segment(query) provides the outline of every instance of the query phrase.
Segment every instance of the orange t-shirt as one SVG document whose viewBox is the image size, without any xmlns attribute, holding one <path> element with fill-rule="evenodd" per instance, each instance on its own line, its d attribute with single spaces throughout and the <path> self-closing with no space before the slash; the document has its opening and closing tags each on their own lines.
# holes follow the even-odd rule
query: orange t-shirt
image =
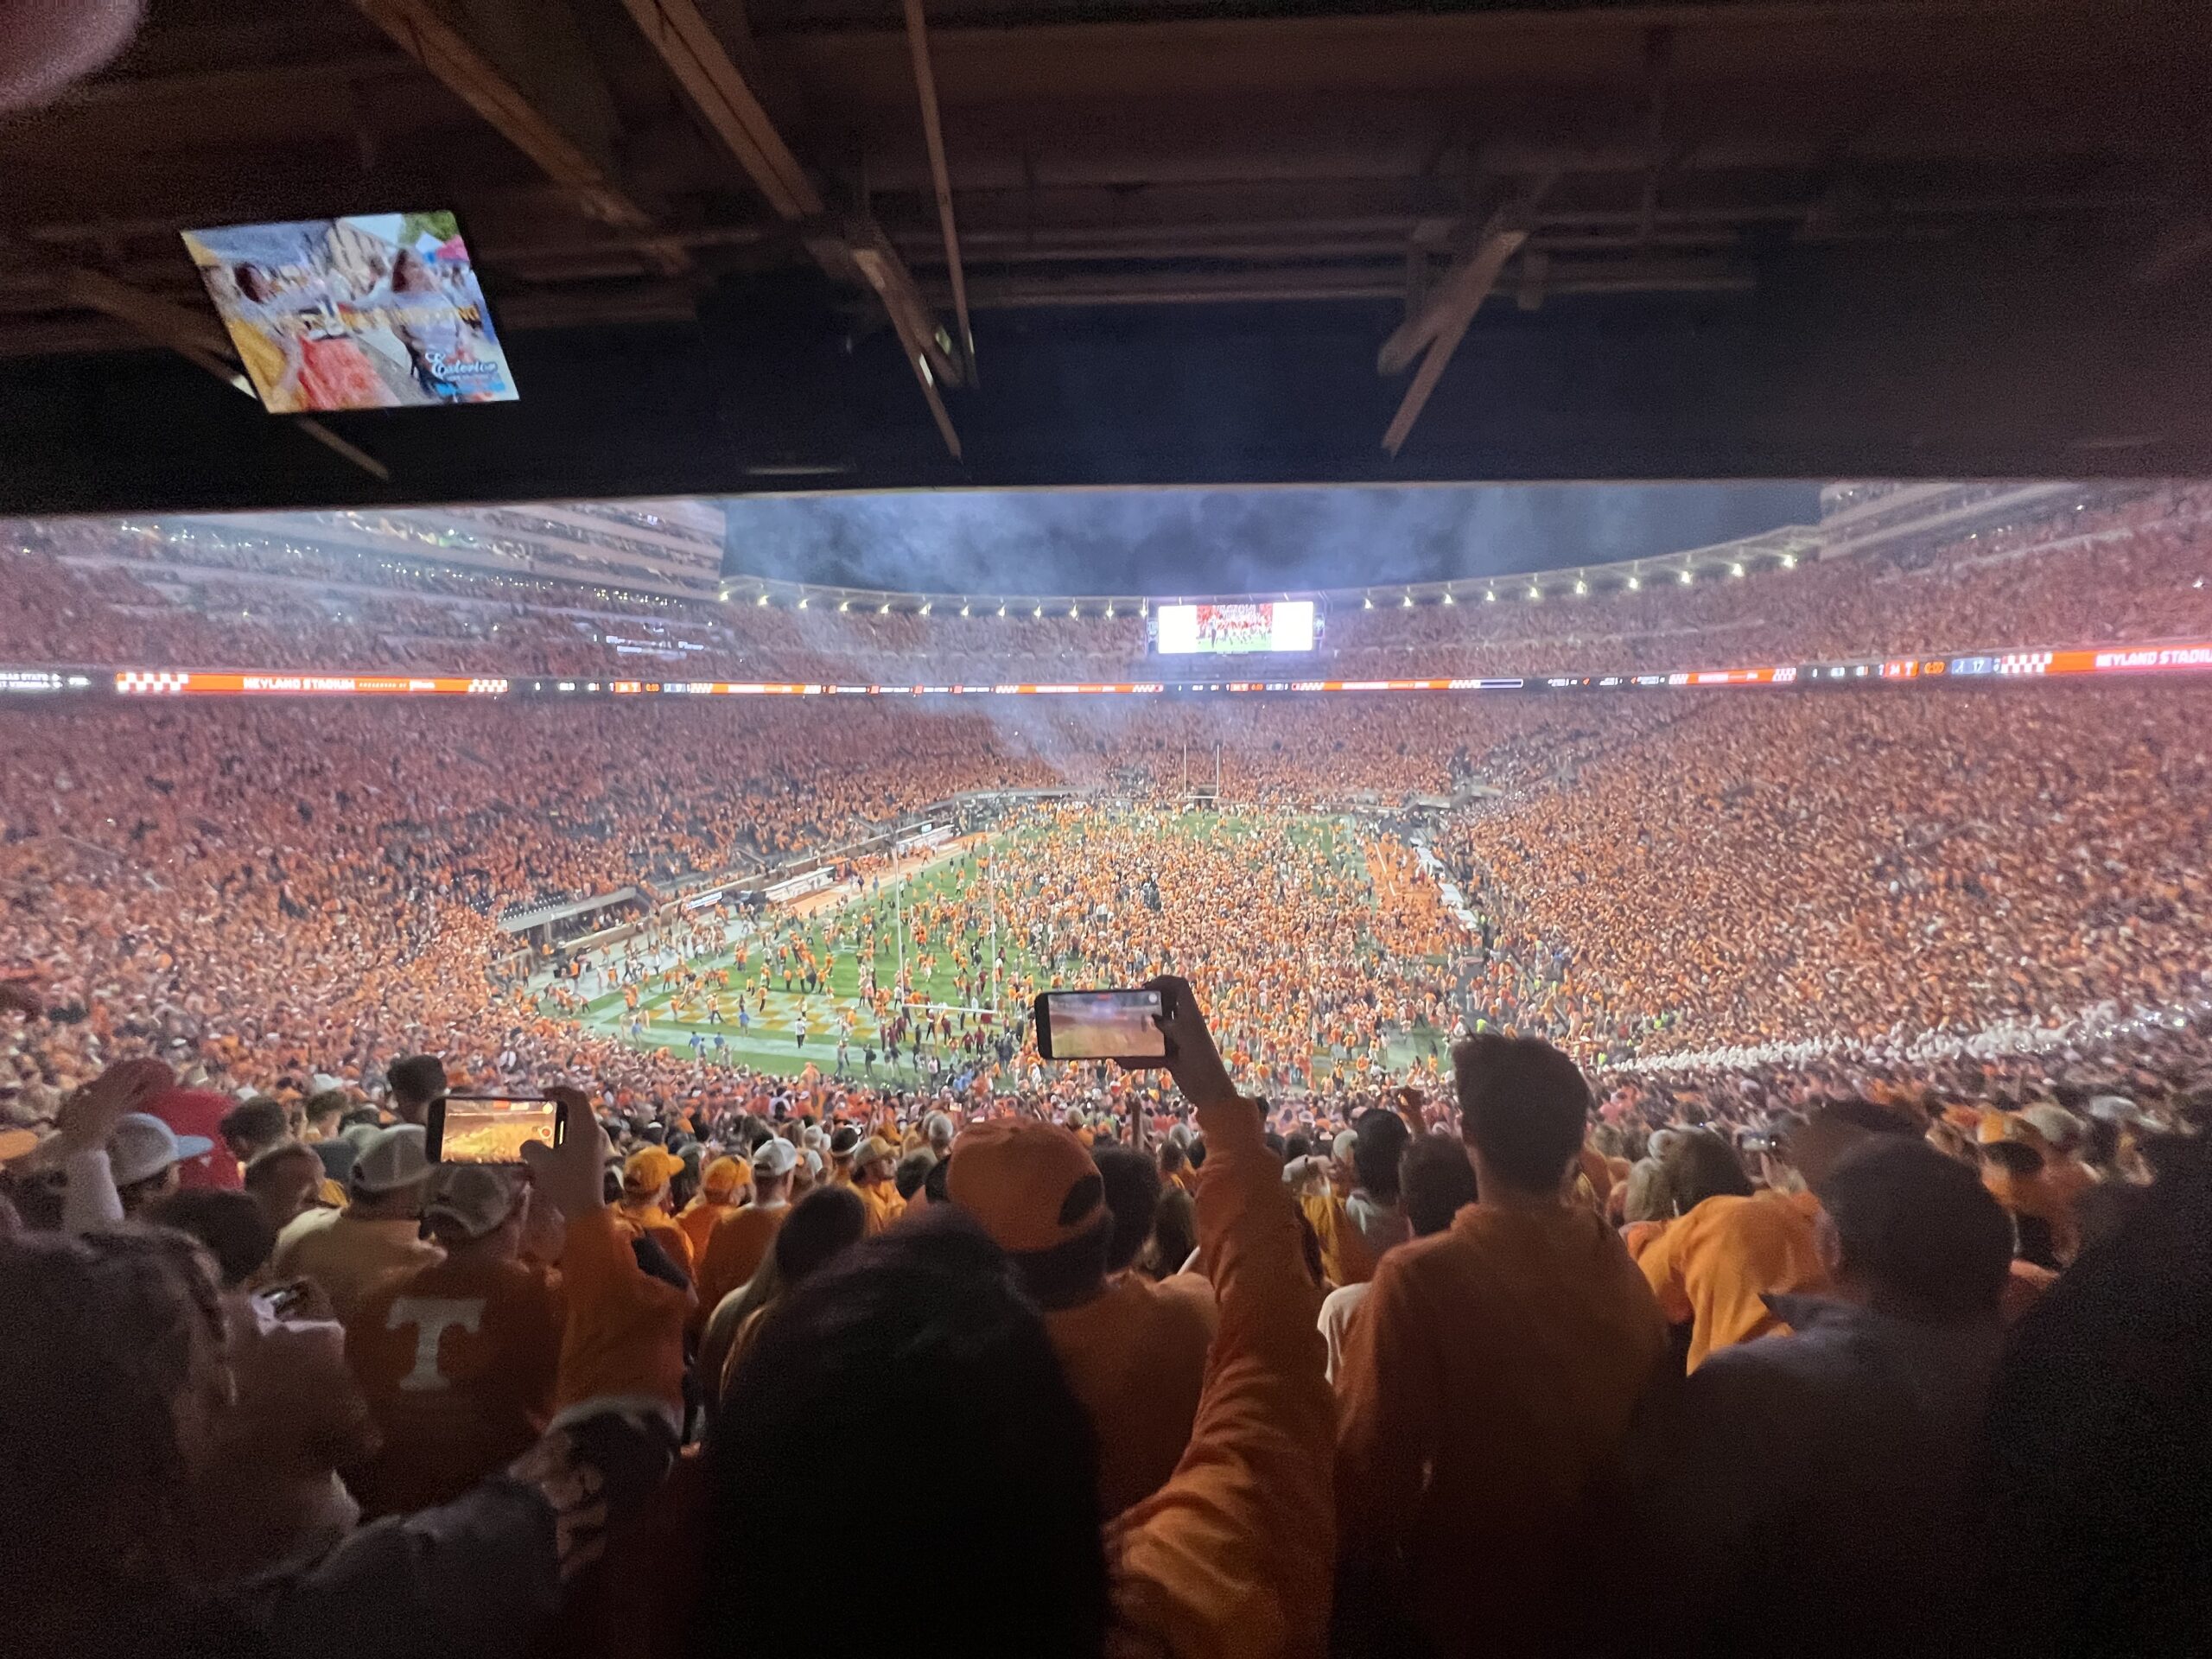
<svg viewBox="0 0 2212 1659">
<path fill-rule="evenodd" d="M 702 1262 L 712 1234 L 718 1224 L 738 1211 L 740 1206 L 728 1202 L 711 1201 L 702 1198 L 696 1199 L 676 1217 L 676 1225 L 683 1233 L 691 1250 L 691 1261 L 695 1263 Z"/>
<path fill-rule="evenodd" d="M 904 1214 L 907 1206 L 892 1182 L 884 1180 L 865 1184 L 855 1183 L 855 1189 L 861 1198 L 868 1209 L 866 1233 L 871 1236 L 884 1231 Z"/>
<path fill-rule="evenodd" d="M 715 1227 L 701 1259 L 696 1282 L 697 1299 L 695 1323 L 702 1326 L 725 1296 L 748 1282 L 766 1256 L 779 1230 L 791 1211 L 788 1204 L 771 1207 L 758 1205 L 744 1207 L 724 1217 Z"/>
<path fill-rule="evenodd" d="M 616 1205 L 610 1212 L 618 1226 L 633 1236 L 650 1236 L 688 1277 L 694 1273 L 696 1265 L 690 1240 L 672 1216 L 656 1206 L 634 1206 L 626 1202 Z"/>
<path fill-rule="evenodd" d="M 1206 1310 L 1186 1295 L 1163 1293 L 1140 1277 L 1125 1275 L 1109 1283 L 1103 1294 L 1081 1306 L 1046 1313 L 1046 1328 L 1071 1390 L 1085 1408 L 1098 1438 L 1101 1515 L 1109 1518 L 1155 1491 L 1167 1481 L 1188 1443 L 1204 1381 L 1214 1325 Z"/>
<path fill-rule="evenodd" d="M 1724 1195 L 1706 1198 L 1646 1246 L 1637 1261 L 1669 1323 L 1692 1325 L 1687 1365 L 1694 1370 L 1712 1351 L 1781 1331 L 1783 1327 L 1761 1299 L 1768 1293 L 1821 1293 L 1830 1282 L 1817 1250 L 1812 1207 L 1793 1197 L 1768 1193 L 1747 1197 Z"/>
<path fill-rule="evenodd" d="M 368 1515 L 404 1513 L 450 1501 L 533 1445 L 551 1414 L 563 1324 L 563 1295 L 547 1274 L 512 1261 L 469 1260 L 466 1255 L 390 1276 L 360 1299 L 346 1325 L 346 1355 L 384 1437 L 383 1448 L 350 1484 Z"/>
</svg>

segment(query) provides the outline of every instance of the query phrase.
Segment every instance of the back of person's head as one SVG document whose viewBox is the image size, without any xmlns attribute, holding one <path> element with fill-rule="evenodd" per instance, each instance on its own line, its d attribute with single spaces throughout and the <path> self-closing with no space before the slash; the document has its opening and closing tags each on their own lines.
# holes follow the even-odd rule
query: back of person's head
<svg viewBox="0 0 2212 1659">
<path fill-rule="evenodd" d="M 1411 1140 L 1400 1160 L 1399 1188 L 1408 1221 L 1415 1236 L 1426 1236 L 1446 1230 L 1459 1210 L 1478 1200 L 1477 1179 L 1465 1142 L 1447 1135 L 1432 1134 Z"/>
<path fill-rule="evenodd" d="M 266 1096 L 257 1096 L 241 1103 L 220 1118 L 219 1132 L 226 1144 L 247 1159 L 287 1139 L 288 1127 L 285 1109 L 278 1100 Z"/>
<path fill-rule="evenodd" d="M 911 1201 L 922 1188 L 931 1170 L 938 1160 L 938 1156 L 925 1147 L 906 1154 L 898 1162 L 893 1172 L 893 1185 L 900 1198 Z"/>
<path fill-rule="evenodd" d="M 1755 1188 L 1733 1147 L 1719 1135 L 1704 1128 L 1681 1131 L 1670 1137 L 1661 1160 L 1678 1213 L 1685 1215 L 1707 1198 L 1718 1196 L 1750 1197 Z"/>
<path fill-rule="evenodd" d="M 858 1243 L 867 1232 L 868 1204 L 849 1186 L 827 1186 L 815 1189 L 796 1205 L 777 1233 L 772 1249 L 779 1276 L 787 1287 L 802 1281 L 843 1250 Z"/>
<path fill-rule="evenodd" d="M 1569 1057 L 1541 1039 L 1486 1033 L 1465 1039 L 1454 1046 L 1452 1055 L 1463 1133 L 1496 1178 L 1524 1193 L 1547 1193 L 1560 1187 L 1580 1147 L 1592 1101 L 1586 1080 Z"/>
<path fill-rule="evenodd" d="M 1114 1219 L 1106 1266 L 1109 1273 L 1123 1272 L 1135 1262 L 1151 1232 L 1162 1188 L 1162 1179 L 1152 1158 L 1133 1148 L 1116 1146 L 1094 1147 L 1093 1159 L 1103 1181 L 1105 1203 Z"/>
<path fill-rule="evenodd" d="M 195 1449 L 207 1444 L 209 1415 L 219 1407 L 224 1324 L 213 1270 L 197 1243 L 165 1229 L 130 1229 L 77 1238 L 29 1236 L 0 1247 L 0 1522 L 10 1563 L 0 1583 L 0 1606 L 36 1605 L 38 1598 L 105 1595 L 118 1581 L 174 1580 L 189 1545 L 186 1506 Z M 11 1643 L 24 1634 L 11 1623 Z"/>
<path fill-rule="evenodd" d="M 157 1199 L 141 1218 L 152 1226 L 171 1229 L 191 1236 L 204 1246 L 215 1261 L 224 1288 L 237 1288 L 268 1262 L 274 1250 L 276 1231 L 262 1201 L 248 1191 L 187 1187 Z"/>
<path fill-rule="evenodd" d="M 691 1651 L 702 1659 L 810 1659 L 828 1650 L 871 1650 L 860 1629 L 893 1609 L 896 1622 L 878 1630 L 884 1649 L 961 1655 L 983 1659 L 1090 1659 L 1102 1651 L 1109 1617 L 1108 1576 L 1099 1525 L 1096 1443 L 1088 1417 L 1070 1390 L 1040 1319 L 1002 1252 L 955 1206 L 868 1241 L 788 1293 L 739 1361 L 706 1449 L 705 1589 L 693 1613 Z M 987 1575 L 979 1594 L 946 1593 L 949 1570 Z M 834 1426 L 821 1436 L 785 1432 L 798 1421 Z M 792 1540 L 825 1540 L 837 1547 L 791 1549 Z"/>
<path fill-rule="evenodd" d="M 442 1061 L 436 1055 L 417 1054 L 399 1058 L 387 1070 L 387 1079 L 396 1108 L 418 1108 L 447 1093 L 447 1076 Z"/>
<path fill-rule="evenodd" d="M 1151 1235 L 1141 1258 L 1146 1269 L 1158 1278 L 1177 1274 L 1198 1246 L 1195 1201 L 1181 1186 L 1165 1185 L 1154 1211 Z"/>
<path fill-rule="evenodd" d="M 1675 1214 L 1674 1196 L 1664 1166 L 1657 1159 L 1647 1157 L 1633 1162 L 1625 1180 L 1622 1218 L 1624 1224 L 1662 1221 Z"/>
<path fill-rule="evenodd" d="M 310 1126 L 327 1126 L 334 1129 L 348 1109 L 349 1097 L 342 1089 L 325 1089 L 307 1096 L 302 1108 L 304 1118 Z"/>
<path fill-rule="evenodd" d="M 1160 1169 L 1164 1177 L 1172 1177 L 1180 1173 L 1188 1161 L 1185 1146 L 1171 1139 L 1163 1141 L 1159 1147 L 1158 1160 Z"/>
<path fill-rule="evenodd" d="M 1399 1163 L 1412 1137 L 1408 1127 L 1395 1112 L 1377 1108 L 1363 1115 L 1355 1128 L 1352 1162 L 1359 1186 L 1373 1198 L 1384 1205 L 1395 1203 L 1399 1196 Z"/>
<path fill-rule="evenodd" d="M 1915 1138 L 1884 1135 L 1871 1138 L 1840 1160 L 1815 1192 L 1834 1239 L 1836 1277 L 1864 1285 L 1874 1303 L 1910 1317 L 1940 1322 L 1961 1322 L 1995 1313 L 2009 1274 L 2014 1240 L 2010 1219 L 1971 1169 Z"/>
</svg>

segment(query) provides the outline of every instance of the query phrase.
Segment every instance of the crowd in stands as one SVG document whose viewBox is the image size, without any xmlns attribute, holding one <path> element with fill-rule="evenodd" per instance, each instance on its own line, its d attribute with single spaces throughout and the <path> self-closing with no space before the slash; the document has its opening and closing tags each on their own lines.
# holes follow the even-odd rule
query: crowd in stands
<svg viewBox="0 0 2212 1659">
<path fill-rule="evenodd" d="M 809 1090 L 656 1109 L 541 1077 L 567 1128 L 512 1166 L 434 1162 L 429 1132 L 460 1081 L 432 1054 L 397 1058 L 368 1090 L 315 1076 L 245 1101 L 187 1085 L 160 1059 L 112 1063 L 68 1094 L 48 1126 L 0 1142 L 0 1527 L 11 1543 L 0 1622 L 25 1656 L 739 1654 L 1423 1656 L 1751 1652 L 1776 1640 L 1818 1655 L 2190 1653 L 2208 1629 L 2204 1298 L 2212 1288 L 2211 1091 L 2007 1104 L 1936 1088 L 1812 1096 L 1741 1122 L 1646 1100 L 1625 1113 L 1540 1038 L 1466 1037 L 1440 1086 L 1319 1108 L 1246 1095 L 1189 981 L 1161 977 L 1166 1078 L 1113 1117 L 1048 1115 L 1021 1101 L 904 1106 Z M 40 995 L 9 981 L 7 1019 L 51 1017 Z"/>
<path fill-rule="evenodd" d="M 401 667 L 466 674 L 626 676 L 897 684 L 1147 680 L 1223 668 L 1220 659 L 1185 659 L 1173 675 L 1147 649 L 1147 620 L 1125 604 L 1113 618 L 1025 603 L 918 610 L 691 603 L 399 559 L 383 561 L 189 528 L 127 530 L 88 520 L 16 524 L 0 545 L 0 658 L 156 667 Z M 1511 584 L 1466 584 L 1455 604 L 1332 603 L 1318 655 L 1234 659 L 1238 676 L 1296 674 L 1350 678 L 1629 671 L 1819 661 L 1934 652 L 2212 638 L 2212 486 L 2184 482 L 2078 507 L 1928 548 L 1751 569 L 1739 578 L 1714 565 L 1687 586 L 1656 570 L 1634 591 L 1603 582 L 1580 597 L 1553 579 L 1540 602 Z"/>
<path fill-rule="evenodd" d="M 2186 1654 L 2212 1632 L 2206 1575 L 2212 1111 L 2212 764 L 2192 683 L 1527 697 L 919 703 L 58 704 L 0 710 L 0 1630 L 23 1655 L 958 1652 L 988 1656 L 1730 1653 L 1783 1640 L 1817 1653 Z M 929 1088 L 716 1066 L 583 1031 L 534 995 L 500 912 L 518 901 L 826 849 L 964 791 L 1074 786 L 1006 872 L 1004 920 L 1070 975 L 1161 978 L 1166 1074 L 1020 1063 Z M 169 629 L 188 658 L 218 624 L 160 597 L 178 573 L 63 562 L 6 554 L 0 641 Z M 1999 544 L 1916 575 L 1849 573 L 1796 629 L 1872 626 L 1848 583 L 1914 585 L 2042 627 L 2090 567 Z M 2093 533 L 2124 581 L 2072 631 L 2189 632 L 2179 497 Z M 426 1128 L 441 1099 L 474 1088 L 556 1093 L 570 1132 L 516 1169 L 433 1164 Z M 1363 817 L 1359 875 L 1283 828 L 1173 837 L 1160 828 L 1192 782 L 1229 806 Z M 1447 1062 L 1386 1071 L 1377 1036 L 1463 1027 Z M 1713 590 L 1786 594 L 1803 569 Z M 974 941 L 953 897 L 925 925 Z"/>
</svg>

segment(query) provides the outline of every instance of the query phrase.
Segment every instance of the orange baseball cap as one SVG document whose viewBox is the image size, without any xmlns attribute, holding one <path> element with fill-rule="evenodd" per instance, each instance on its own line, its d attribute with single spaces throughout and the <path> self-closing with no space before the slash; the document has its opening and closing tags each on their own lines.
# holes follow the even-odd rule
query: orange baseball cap
<svg viewBox="0 0 2212 1659">
<path fill-rule="evenodd" d="M 953 1143 L 946 1184 L 947 1198 L 972 1214 L 1000 1248 L 1018 1255 L 1052 1249 L 1088 1232 L 1104 1216 L 1104 1186 L 1093 1160 L 1076 1135 L 1060 1125 L 1021 1118 L 990 1120 L 965 1128 Z"/>
<path fill-rule="evenodd" d="M 707 1163 L 702 1177 L 702 1189 L 709 1198 L 715 1199 L 723 1198 L 749 1179 L 748 1171 L 734 1158 L 721 1155 Z"/>
<path fill-rule="evenodd" d="M 682 1159 L 661 1147 L 648 1146 L 633 1152 L 624 1164 L 622 1185 L 626 1193 L 643 1198 L 658 1191 L 684 1167 Z"/>
</svg>

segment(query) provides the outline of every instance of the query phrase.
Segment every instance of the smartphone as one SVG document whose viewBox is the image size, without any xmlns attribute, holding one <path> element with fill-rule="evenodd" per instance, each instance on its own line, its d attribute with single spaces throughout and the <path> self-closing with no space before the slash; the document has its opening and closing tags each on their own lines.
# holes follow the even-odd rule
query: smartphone
<svg viewBox="0 0 2212 1659">
<path fill-rule="evenodd" d="M 432 1163 L 508 1165 L 522 1163 L 522 1147 L 533 1141 L 551 1147 L 563 1143 L 566 1129 L 566 1107 L 547 1098 L 450 1095 L 430 1103 L 426 1128 L 427 1154 Z"/>
<path fill-rule="evenodd" d="M 1044 992 L 1036 997 L 1033 1011 L 1038 1052 L 1045 1059 L 1069 1061 L 1117 1060 L 1159 1065 L 1166 1060 L 1166 1039 L 1156 1021 L 1166 1011 L 1160 991 L 1147 989 Z"/>
</svg>

